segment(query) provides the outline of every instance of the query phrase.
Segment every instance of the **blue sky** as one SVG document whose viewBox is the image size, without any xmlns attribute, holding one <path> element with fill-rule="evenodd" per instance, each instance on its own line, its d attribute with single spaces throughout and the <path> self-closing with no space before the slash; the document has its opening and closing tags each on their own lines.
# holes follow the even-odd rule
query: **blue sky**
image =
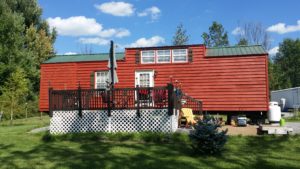
<svg viewBox="0 0 300 169">
<path fill-rule="evenodd" d="M 270 34 L 271 45 L 270 52 L 272 53 L 276 52 L 278 45 L 285 38 L 300 38 L 300 15 L 299 10 L 300 4 L 300 0 L 275 0 L 271 1 L 255 0 L 248 1 L 236 0 L 158 0 L 128 0 L 124 1 L 92 0 L 37 0 L 43 9 L 43 18 L 46 18 L 51 27 L 55 27 L 58 31 L 58 36 L 55 47 L 57 54 L 81 53 L 90 50 L 94 53 L 104 52 L 108 52 L 108 44 L 109 40 L 113 40 L 119 45 L 118 50 L 123 51 L 124 47 L 137 46 L 149 46 L 170 45 L 177 25 L 182 23 L 190 36 L 189 44 L 196 44 L 203 43 L 201 34 L 208 31 L 208 27 L 215 21 L 222 23 L 225 29 L 229 33 L 230 44 L 233 45 L 237 43 L 236 37 L 232 32 L 238 27 L 239 23 L 256 22 L 260 22 Z"/>
</svg>

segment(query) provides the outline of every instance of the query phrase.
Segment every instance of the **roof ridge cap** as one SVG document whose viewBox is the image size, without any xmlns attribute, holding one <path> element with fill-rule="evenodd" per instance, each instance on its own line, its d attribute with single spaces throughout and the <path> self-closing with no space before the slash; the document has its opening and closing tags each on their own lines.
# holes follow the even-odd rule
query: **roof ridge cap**
<svg viewBox="0 0 300 169">
<path fill-rule="evenodd" d="M 261 46 L 263 45 L 256 44 L 254 45 L 244 45 L 230 46 L 214 47 L 209 47 L 206 49 L 214 49 L 227 48 L 232 48 L 245 47 L 259 46 L 263 47 Z"/>
<path fill-rule="evenodd" d="M 64 54 L 52 55 L 55 56 L 72 56 L 85 55 L 97 55 L 110 54 L 108 53 L 93 53 L 91 54 L 72 54 L 68 55 Z M 115 52 L 115 54 L 125 54 L 125 52 Z"/>
</svg>

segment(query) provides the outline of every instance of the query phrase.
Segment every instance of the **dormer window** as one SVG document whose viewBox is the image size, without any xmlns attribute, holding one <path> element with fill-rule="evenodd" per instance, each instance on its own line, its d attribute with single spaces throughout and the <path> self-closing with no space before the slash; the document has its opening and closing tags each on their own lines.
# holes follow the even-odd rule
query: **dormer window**
<svg viewBox="0 0 300 169">
<path fill-rule="evenodd" d="M 171 50 L 157 50 L 157 63 L 170 63 L 171 61 Z"/>
<path fill-rule="evenodd" d="M 184 63 L 188 62 L 188 50 L 186 49 L 167 49 L 165 50 L 145 50 L 141 51 L 141 63 L 144 64 L 149 64 L 158 63 L 156 64 L 163 63 Z"/>
<path fill-rule="evenodd" d="M 155 51 L 153 50 L 149 50 L 147 51 L 142 51 L 141 54 L 141 63 L 155 63 Z"/>
<path fill-rule="evenodd" d="M 188 59 L 187 55 L 188 57 L 187 49 L 176 49 L 172 50 L 172 62 L 187 62 L 188 60 L 186 59 Z"/>
</svg>

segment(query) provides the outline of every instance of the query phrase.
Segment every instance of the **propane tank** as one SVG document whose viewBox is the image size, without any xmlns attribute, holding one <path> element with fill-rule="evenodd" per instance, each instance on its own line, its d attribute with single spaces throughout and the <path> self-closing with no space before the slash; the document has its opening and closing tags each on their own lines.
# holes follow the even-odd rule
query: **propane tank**
<svg viewBox="0 0 300 169">
<path fill-rule="evenodd" d="M 281 118 L 281 109 L 279 105 L 278 106 L 278 102 L 269 102 L 268 120 L 271 123 L 279 123 Z"/>
</svg>

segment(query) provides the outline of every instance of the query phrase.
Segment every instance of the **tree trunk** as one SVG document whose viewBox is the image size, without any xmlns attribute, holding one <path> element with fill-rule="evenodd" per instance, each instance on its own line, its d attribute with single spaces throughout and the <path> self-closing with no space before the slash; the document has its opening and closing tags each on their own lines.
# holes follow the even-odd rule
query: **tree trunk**
<svg viewBox="0 0 300 169">
<path fill-rule="evenodd" d="M 10 110 L 11 117 L 10 120 L 10 125 L 13 125 L 13 112 L 14 114 L 13 109 L 13 103 L 11 103 Z"/>
</svg>

